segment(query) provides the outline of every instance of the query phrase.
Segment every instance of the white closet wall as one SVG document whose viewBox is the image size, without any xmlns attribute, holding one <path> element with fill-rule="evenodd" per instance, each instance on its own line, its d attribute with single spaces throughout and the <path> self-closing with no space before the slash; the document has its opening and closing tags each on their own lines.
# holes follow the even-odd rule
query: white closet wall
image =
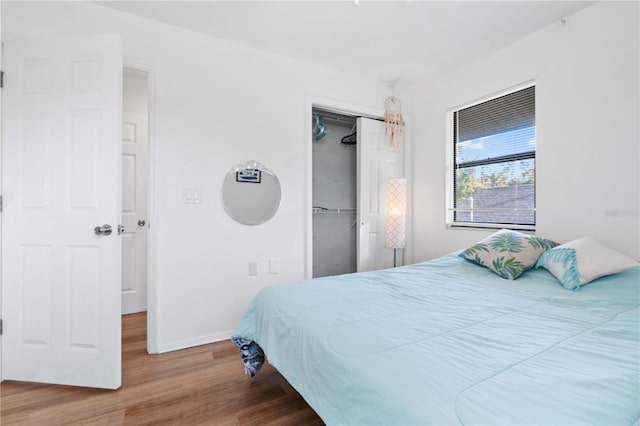
<svg viewBox="0 0 640 426">
<path fill-rule="evenodd" d="M 342 144 L 341 139 L 351 133 L 355 123 L 355 117 L 342 116 L 337 120 L 320 113 L 329 132 L 326 136 L 316 142 L 312 142 L 313 168 L 313 278 L 355 272 L 357 267 L 356 260 L 356 157 L 356 144 Z"/>
</svg>

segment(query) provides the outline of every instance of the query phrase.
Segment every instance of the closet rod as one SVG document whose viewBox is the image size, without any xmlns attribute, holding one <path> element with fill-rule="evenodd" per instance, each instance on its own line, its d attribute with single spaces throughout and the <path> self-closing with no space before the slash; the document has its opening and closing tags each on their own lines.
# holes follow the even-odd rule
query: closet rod
<svg viewBox="0 0 640 426">
<path fill-rule="evenodd" d="M 318 116 L 322 117 L 325 123 L 338 124 L 336 125 L 346 126 L 346 127 L 355 125 L 356 119 L 355 117 L 344 117 L 338 116 L 331 114 L 320 113 L 314 112 L 313 117 L 314 121 Z"/>
<path fill-rule="evenodd" d="M 354 213 L 358 210 L 355 208 L 326 208 L 318 206 L 314 206 L 312 210 L 313 210 L 313 213 Z"/>
<path fill-rule="evenodd" d="M 365 118 L 378 121 L 384 121 L 384 118 L 382 116 L 378 116 L 366 114 L 335 110 L 335 111 L 324 109 L 320 107 L 312 107 L 312 115 L 314 118 L 319 115 L 324 117 L 324 119 L 329 119 L 333 118 L 345 122 L 349 122 L 354 123 L 357 118 Z"/>
</svg>

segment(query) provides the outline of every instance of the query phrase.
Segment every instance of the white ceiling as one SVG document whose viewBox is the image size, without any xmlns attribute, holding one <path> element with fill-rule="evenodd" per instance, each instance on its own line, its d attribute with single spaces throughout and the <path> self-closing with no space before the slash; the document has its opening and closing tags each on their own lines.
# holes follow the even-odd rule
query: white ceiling
<svg viewBox="0 0 640 426">
<path fill-rule="evenodd" d="M 360 1 L 147 1 L 97 1 L 101 5 L 216 37 L 366 77 L 402 84 L 422 79 L 429 79 L 513 42 L 594 3 L 590 1 Z"/>
</svg>

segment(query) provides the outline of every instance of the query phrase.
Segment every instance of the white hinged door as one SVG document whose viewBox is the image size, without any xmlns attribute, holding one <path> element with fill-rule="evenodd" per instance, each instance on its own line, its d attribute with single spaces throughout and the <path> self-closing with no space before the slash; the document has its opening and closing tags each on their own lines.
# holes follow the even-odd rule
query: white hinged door
<svg viewBox="0 0 640 426">
<path fill-rule="evenodd" d="M 121 385 L 121 242 L 117 230 L 121 213 L 121 169 L 122 47 L 117 35 L 72 39 L 5 43 L 3 64 L 6 75 L 3 93 L 3 168 L 2 191 L 4 198 L 2 245 L 2 308 L 4 323 L 2 354 L 3 379 L 30 381 L 116 389 Z M 110 225 L 113 231 L 109 234 L 103 225 Z M 106 232 L 96 235 L 95 227 Z"/>
</svg>

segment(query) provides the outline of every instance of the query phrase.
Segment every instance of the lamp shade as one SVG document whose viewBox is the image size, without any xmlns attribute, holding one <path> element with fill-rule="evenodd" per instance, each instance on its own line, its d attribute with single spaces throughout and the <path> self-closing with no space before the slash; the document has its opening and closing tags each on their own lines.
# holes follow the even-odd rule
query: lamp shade
<svg viewBox="0 0 640 426">
<path fill-rule="evenodd" d="M 405 178 L 390 178 L 386 183 L 386 236 L 385 247 L 394 249 L 405 248 L 406 235 L 406 188 L 407 186 Z"/>
</svg>

